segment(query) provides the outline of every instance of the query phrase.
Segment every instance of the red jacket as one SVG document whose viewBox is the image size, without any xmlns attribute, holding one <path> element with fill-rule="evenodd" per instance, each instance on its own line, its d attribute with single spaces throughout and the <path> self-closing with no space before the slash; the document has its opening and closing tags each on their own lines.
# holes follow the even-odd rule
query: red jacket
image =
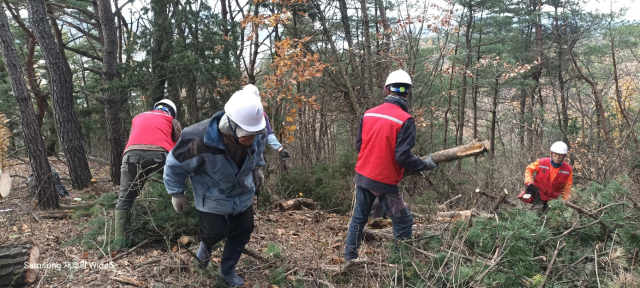
<svg viewBox="0 0 640 288">
<path fill-rule="evenodd" d="M 544 201 L 558 198 L 558 196 L 568 189 L 570 191 L 572 171 L 572 167 L 564 161 L 552 181 L 551 176 L 551 158 L 543 158 L 539 160 L 537 172 L 533 184 L 540 189 L 540 199 Z"/>
<path fill-rule="evenodd" d="M 362 130 L 360 150 L 355 168 L 356 172 L 368 178 L 385 184 L 396 185 L 403 179 L 403 169 L 396 160 L 395 153 L 397 136 L 404 122 L 412 117 L 398 106 L 390 103 L 384 103 L 365 112 L 362 122 Z"/>
<path fill-rule="evenodd" d="M 132 123 L 131 133 L 125 149 L 132 145 L 152 145 L 159 146 L 169 151 L 174 147 L 176 143 L 172 141 L 172 135 L 173 125 L 172 123 L 173 117 L 162 111 L 148 111 L 140 114 L 133 118 Z"/>
</svg>

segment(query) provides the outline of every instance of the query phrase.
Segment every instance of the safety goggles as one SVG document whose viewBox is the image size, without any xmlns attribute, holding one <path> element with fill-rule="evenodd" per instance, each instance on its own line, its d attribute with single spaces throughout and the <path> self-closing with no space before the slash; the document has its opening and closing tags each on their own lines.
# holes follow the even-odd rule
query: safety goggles
<svg viewBox="0 0 640 288">
<path fill-rule="evenodd" d="M 169 107 L 162 104 L 160 104 L 155 107 L 155 110 L 160 110 L 165 112 L 168 113 L 173 116 L 173 109 Z"/>
</svg>

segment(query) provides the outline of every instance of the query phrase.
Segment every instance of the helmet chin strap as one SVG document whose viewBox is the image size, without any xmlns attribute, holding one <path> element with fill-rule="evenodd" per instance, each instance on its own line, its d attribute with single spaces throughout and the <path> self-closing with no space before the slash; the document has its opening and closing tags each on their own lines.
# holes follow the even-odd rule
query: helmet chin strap
<svg viewBox="0 0 640 288">
<path fill-rule="evenodd" d="M 230 120 L 228 116 L 227 115 L 227 120 L 231 129 L 232 134 L 233 138 L 236 143 L 237 144 L 242 145 L 239 141 L 239 137 L 237 136 L 236 131 L 238 126 L 239 125 Z M 232 123 L 235 124 L 235 127 L 232 126 Z"/>
</svg>

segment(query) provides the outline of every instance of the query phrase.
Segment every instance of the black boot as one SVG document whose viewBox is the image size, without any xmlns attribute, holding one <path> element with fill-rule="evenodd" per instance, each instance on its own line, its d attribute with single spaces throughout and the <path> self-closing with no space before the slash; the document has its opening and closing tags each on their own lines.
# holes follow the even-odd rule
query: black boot
<svg viewBox="0 0 640 288">
<path fill-rule="evenodd" d="M 200 261 L 199 266 L 201 269 L 205 270 L 211 258 L 211 248 L 213 247 L 206 247 L 206 245 L 202 242 L 200 242 L 200 244 L 199 248 L 197 252 L 197 256 Z"/>
<path fill-rule="evenodd" d="M 245 283 L 242 278 L 235 273 L 235 267 L 240 258 L 246 244 L 233 243 L 227 240 L 225 244 L 224 251 L 222 256 L 221 261 L 219 272 L 228 284 L 232 286 L 241 286 Z"/>
</svg>

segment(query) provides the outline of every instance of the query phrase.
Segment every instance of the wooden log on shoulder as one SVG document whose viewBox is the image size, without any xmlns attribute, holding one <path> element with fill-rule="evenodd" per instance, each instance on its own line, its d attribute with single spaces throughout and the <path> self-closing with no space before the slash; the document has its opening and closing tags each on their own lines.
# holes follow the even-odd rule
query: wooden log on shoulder
<svg viewBox="0 0 640 288">
<path fill-rule="evenodd" d="M 481 155 L 490 150 L 490 143 L 487 139 L 487 141 L 476 141 L 463 145 L 440 151 L 431 154 L 433 161 L 437 164 L 443 163 L 450 162 L 468 157 Z M 427 159 L 429 155 L 421 157 L 422 160 Z"/>
<path fill-rule="evenodd" d="M 276 204 L 276 206 L 279 210 L 283 211 L 296 210 L 301 210 L 302 208 L 303 207 L 314 210 L 317 209 L 317 205 L 313 200 L 306 198 L 298 198 L 287 201 Z"/>
<path fill-rule="evenodd" d="M 40 253 L 38 245 L 31 243 L 22 243 L 24 244 L 6 245 L 0 246 L 0 287 L 23 287 L 35 281 L 38 275 L 40 264 Z"/>
</svg>

